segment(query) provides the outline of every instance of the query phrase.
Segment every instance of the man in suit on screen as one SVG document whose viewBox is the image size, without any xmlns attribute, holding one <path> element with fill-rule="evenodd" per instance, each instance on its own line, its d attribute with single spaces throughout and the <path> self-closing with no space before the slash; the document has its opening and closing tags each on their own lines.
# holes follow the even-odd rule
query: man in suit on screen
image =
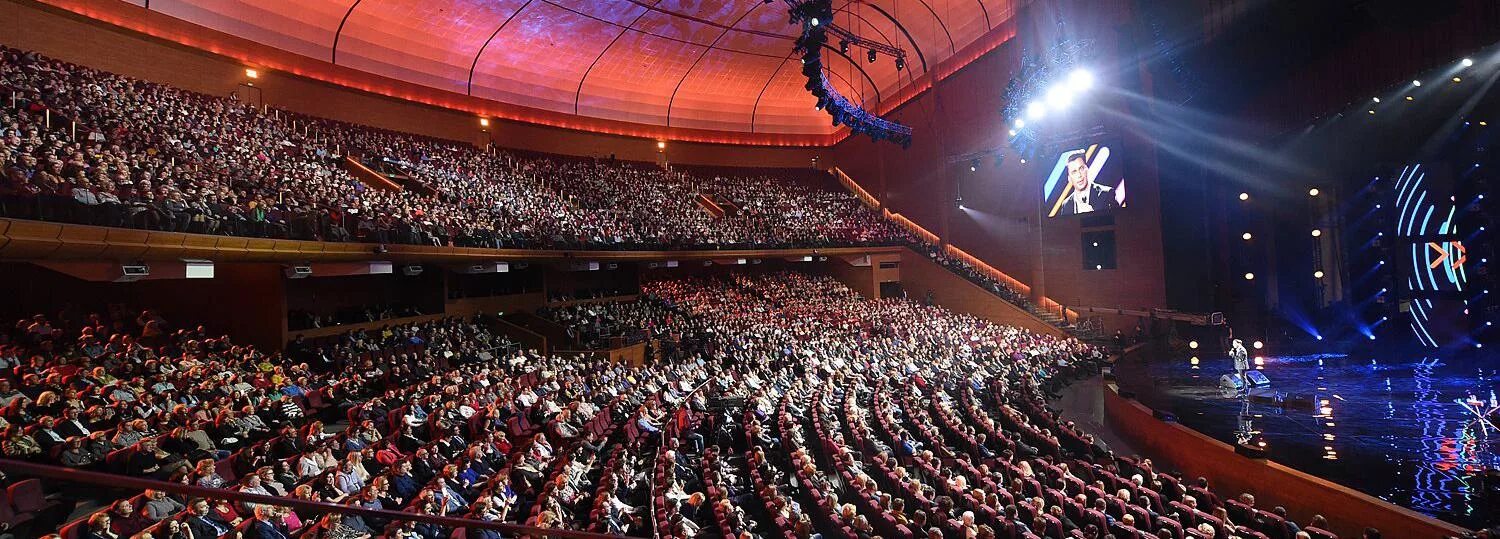
<svg viewBox="0 0 1500 539">
<path fill-rule="evenodd" d="M 1084 152 L 1079 151 L 1068 157 L 1065 170 L 1068 186 L 1064 194 L 1060 214 L 1065 215 L 1076 215 L 1111 209 L 1117 206 L 1112 187 L 1094 183 Z"/>
</svg>

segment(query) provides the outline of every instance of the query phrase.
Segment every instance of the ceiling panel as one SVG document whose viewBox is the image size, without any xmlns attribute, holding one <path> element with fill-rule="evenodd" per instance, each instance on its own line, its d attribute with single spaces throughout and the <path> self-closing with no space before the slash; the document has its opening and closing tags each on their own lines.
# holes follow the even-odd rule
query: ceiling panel
<svg viewBox="0 0 1500 539">
<path fill-rule="evenodd" d="M 751 0 L 151 0 L 148 8 L 186 21 L 300 55 L 420 85 L 548 111 L 656 125 L 731 131 L 822 135 L 836 131 L 803 86 L 798 58 L 789 57 L 797 29 L 789 24 L 784 2 Z M 1013 15 L 1016 0 L 835 0 L 837 24 L 862 36 L 905 49 L 909 68 L 898 72 L 889 56 L 867 63 L 863 49 L 850 50 L 851 62 L 825 49 L 827 75 L 837 92 L 872 109 L 923 74 L 921 58 L 932 68 Z M 108 0 L 143 5 L 140 0 Z"/>
</svg>

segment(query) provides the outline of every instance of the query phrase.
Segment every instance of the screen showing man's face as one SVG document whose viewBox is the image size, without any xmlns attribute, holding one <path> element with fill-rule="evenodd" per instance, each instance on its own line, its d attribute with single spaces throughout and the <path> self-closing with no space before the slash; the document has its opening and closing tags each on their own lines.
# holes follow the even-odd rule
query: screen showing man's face
<svg viewBox="0 0 1500 539">
<path fill-rule="evenodd" d="M 1074 192 L 1080 192 L 1088 188 L 1089 180 L 1088 176 L 1089 170 L 1082 158 L 1070 159 L 1067 164 L 1067 170 L 1069 182 Z"/>
</svg>

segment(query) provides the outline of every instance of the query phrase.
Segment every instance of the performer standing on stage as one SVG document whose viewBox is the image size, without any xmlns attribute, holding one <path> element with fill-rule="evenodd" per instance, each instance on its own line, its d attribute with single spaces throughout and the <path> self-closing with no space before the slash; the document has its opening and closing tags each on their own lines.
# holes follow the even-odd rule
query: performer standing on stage
<svg viewBox="0 0 1500 539">
<path fill-rule="evenodd" d="M 1249 387 L 1250 383 L 1245 377 L 1246 373 L 1249 369 L 1248 352 L 1240 339 L 1233 339 L 1232 346 L 1229 355 L 1233 361 L 1234 369 L 1245 387 Z"/>
</svg>

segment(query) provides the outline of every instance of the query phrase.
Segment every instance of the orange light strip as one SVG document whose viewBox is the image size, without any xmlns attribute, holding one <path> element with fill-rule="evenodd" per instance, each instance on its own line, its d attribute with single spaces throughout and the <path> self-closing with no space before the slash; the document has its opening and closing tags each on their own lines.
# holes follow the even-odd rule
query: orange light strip
<svg viewBox="0 0 1500 539">
<path fill-rule="evenodd" d="M 857 182 L 837 167 L 833 167 L 831 171 L 840 182 L 844 186 L 849 189 L 870 209 L 879 209 L 880 205 L 877 199 L 860 186 Z"/>
</svg>

